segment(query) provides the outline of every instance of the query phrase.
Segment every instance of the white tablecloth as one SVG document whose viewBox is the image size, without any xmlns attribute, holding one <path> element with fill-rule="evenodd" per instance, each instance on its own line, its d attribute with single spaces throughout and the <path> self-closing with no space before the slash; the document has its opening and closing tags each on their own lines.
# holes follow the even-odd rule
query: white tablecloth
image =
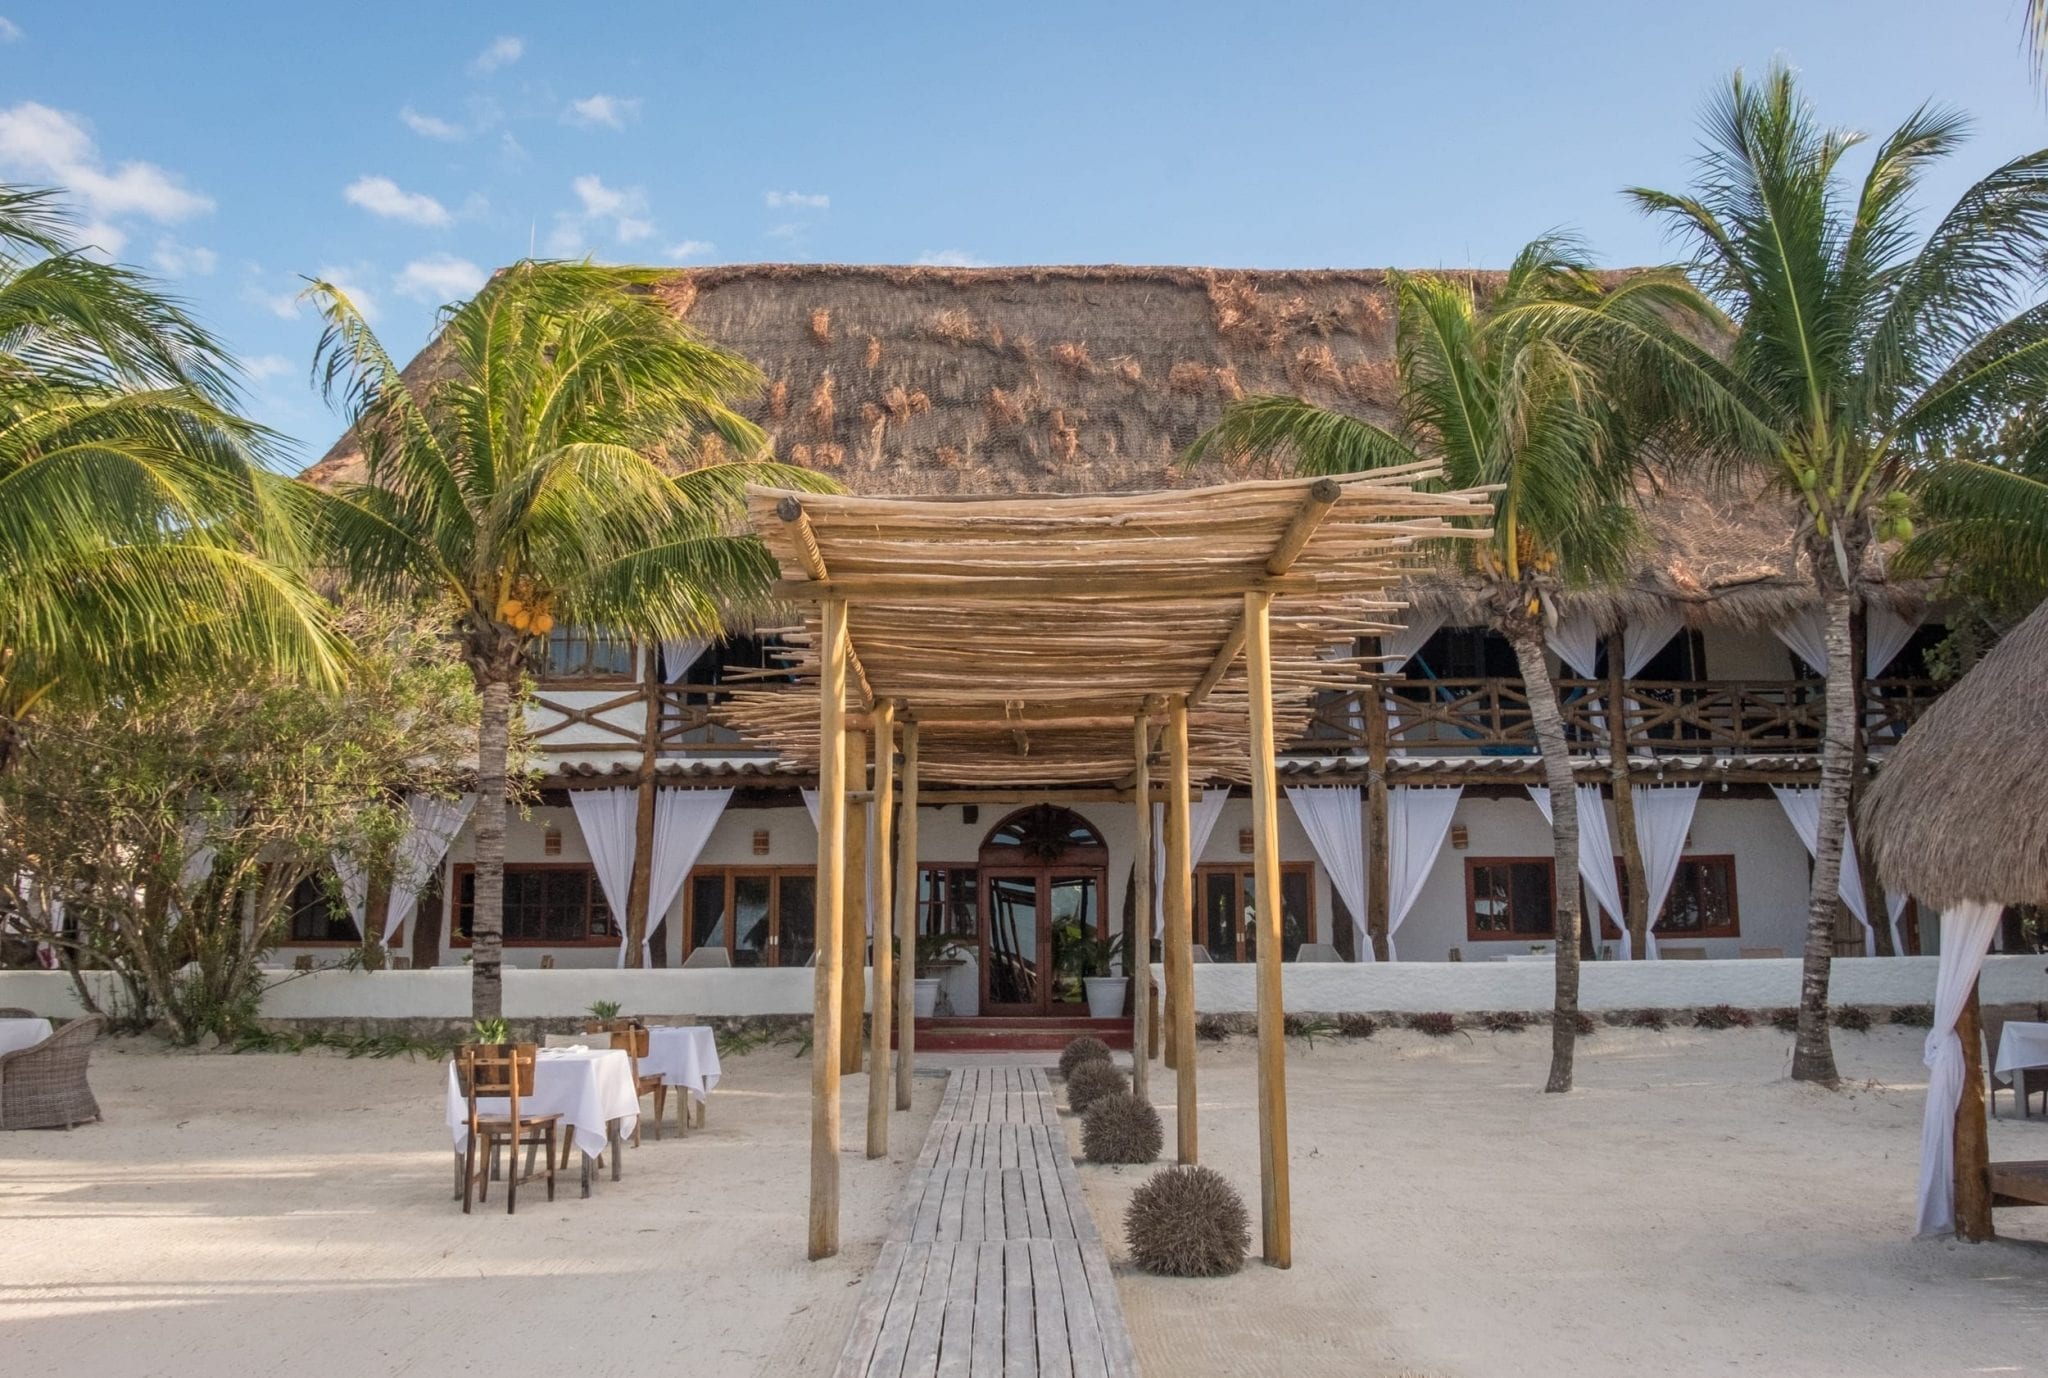
<svg viewBox="0 0 2048 1378">
<path fill-rule="evenodd" d="M 1993 1067 L 2002 1076 L 2016 1069 L 2048 1068 L 2048 1023 L 2009 1021 L 2004 1025 Z"/>
<path fill-rule="evenodd" d="M 629 1056 L 622 1050 L 542 1049 L 537 1054 L 533 1095 L 521 1097 L 521 1117 L 559 1113 L 574 1132 L 575 1147 L 586 1156 L 595 1156 L 606 1150 L 608 1122 L 620 1119 L 620 1135 L 629 1135 L 637 1124 L 639 1101 Z M 445 1115 L 458 1154 L 466 1147 L 468 1110 L 452 1061 L 448 1066 Z M 503 1115 L 509 1108 L 505 1098 L 486 1097 L 479 1100 L 480 1112 Z"/>
<path fill-rule="evenodd" d="M 0 1018 L 0 1055 L 32 1047 L 49 1038 L 53 1032 L 50 1020 L 39 1018 Z M 713 1065 L 715 1069 L 716 1063 L 714 1054 Z"/>
<path fill-rule="evenodd" d="M 649 1053 L 639 1061 L 642 1075 L 659 1074 L 666 1085 L 684 1087 L 695 1100 L 703 1102 L 720 1079 L 721 1071 L 713 1030 L 704 1026 L 654 1027 L 649 1028 Z"/>
</svg>

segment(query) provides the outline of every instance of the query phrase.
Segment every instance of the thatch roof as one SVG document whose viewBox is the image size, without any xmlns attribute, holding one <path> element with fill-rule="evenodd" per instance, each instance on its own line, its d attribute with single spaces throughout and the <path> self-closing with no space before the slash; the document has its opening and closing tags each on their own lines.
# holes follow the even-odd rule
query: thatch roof
<svg viewBox="0 0 2048 1378">
<path fill-rule="evenodd" d="M 1944 905 L 1960 901 L 2048 905 L 2048 774 L 2040 759 L 2048 723 L 2048 603 L 2003 638 L 1985 658 L 1925 712 L 1890 755 L 1864 800 L 1859 828 L 1887 889 Z"/>
<path fill-rule="evenodd" d="M 741 265 L 676 272 L 665 296 L 705 336 L 758 362 L 769 383 L 747 411 L 772 434 L 780 459 L 826 472 L 856 493 L 914 495 L 1132 492 L 1278 476 L 1236 465 L 1187 473 L 1176 460 L 1234 397 L 1280 391 L 1388 423 L 1394 416 L 1393 310 L 1387 274 L 1379 270 L 1240 270 L 1108 266 L 967 269 L 822 265 Z M 1678 600 L 1693 622 L 1770 623 L 1811 600 L 1788 503 L 1688 486 L 1647 498 L 1651 536 L 1635 573 L 1618 592 L 1583 601 L 1603 624 L 1648 601 Z M 1477 622 L 1473 591 L 1446 575 L 1411 590 L 1422 608 Z M 316 482 L 361 476 L 360 449 L 346 437 L 307 473 Z M 431 348 L 407 372 L 431 374 Z M 1470 274 L 1482 290 L 1499 275 Z"/>
</svg>

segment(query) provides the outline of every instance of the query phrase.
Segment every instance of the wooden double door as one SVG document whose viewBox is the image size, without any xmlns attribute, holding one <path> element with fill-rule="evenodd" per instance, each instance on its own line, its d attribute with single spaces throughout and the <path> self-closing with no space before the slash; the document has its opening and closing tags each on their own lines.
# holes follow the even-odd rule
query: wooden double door
<svg viewBox="0 0 2048 1378">
<path fill-rule="evenodd" d="M 983 1012 L 993 1016 L 1023 1017 L 1073 1014 L 1083 1007 L 1084 995 L 1071 948 L 1075 942 L 1102 938 L 1106 866 L 1055 863 L 1039 866 L 983 868 L 979 959 Z"/>
</svg>

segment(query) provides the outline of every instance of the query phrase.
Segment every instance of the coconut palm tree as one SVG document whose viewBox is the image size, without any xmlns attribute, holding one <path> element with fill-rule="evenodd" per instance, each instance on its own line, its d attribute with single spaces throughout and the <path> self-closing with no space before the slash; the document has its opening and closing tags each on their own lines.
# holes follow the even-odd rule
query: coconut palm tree
<svg viewBox="0 0 2048 1378">
<path fill-rule="evenodd" d="M 2014 159 L 1983 177 L 1924 233 L 1916 225 L 1915 191 L 1924 175 L 1958 148 L 1967 124 L 1958 113 L 1924 106 L 1880 142 L 1859 181 L 1842 164 L 1862 135 L 1820 125 L 1789 70 L 1775 65 L 1759 83 L 1738 72 L 1708 109 L 1697 177 L 1685 193 L 1632 189 L 1637 206 L 1668 221 L 1695 248 L 1694 277 L 1739 324 L 1725 361 L 1702 358 L 1701 372 L 1720 376 L 1739 430 L 1701 452 L 1769 479 L 1798 500 L 1806 557 L 1827 618 L 1827 678 L 1820 834 L 1812 881 L 1793 1077 L 1832 1083 L 1837 1075 L 1827 1027 L 1827 997 L 1839 871 L 1858 750 L 1853 625 L 1889 544 L 1912 536 L 1917 492 L 1954 492 L 1969 435 L 1999 428 L 2010 414 L 2048 395 L 2048 310 L 2034 300 L 2048 254 L 2048 149 Z M 1979 494 L 2017 489 L 1978 483 Z"/>
<path fill-rule="evenodd" d="M 445 310 L 438 342 L 415 378 L 400 371 L 343 290 L 322 280 L 307 290 L 326 321 L 314 368 L 332 400 L 341 402 L 364 453 L 367 479 L 309 499 L 323 546 L 354 584 L 382 595 L 439 602 L 454 618 L 480 698 L 472 999 L 478 1020 L 500 1014 L 504 826 L 511 717 L 529 659 L 557 622 L 649 639 L 716 635 L 734 610 L 759 603 L 775 570 L 761 546 L 738 532 L 743 488 L 750 481 L 818 488 L 815 475 L 754 459 L 765 452 L 765 438 L 732 405 L 759 382 L 753 366 L 694 337 L 658 297 L 658 271 L 527 260 L 499 272 L 474 298 Z"/>
<path fill-rule="evenodd" d="M 1236 404 L 1192 447 L 1192 461 L 1219 451 L 1254 458 L 1288 455 L 1298 473 L 1327 475 L 1434 459 L 1452 488 L 1498 485 L 1492 540 L 1466 548 L 1484 581 L 1490 622 L 1512 644 L 1522 674 L 1553 809 L 1557 959 L 1550 1092 L 1571 1089 L 1579 986 L 1578 814 L 1564 722 L 1546 655 L 1546 630 L 1555 625 L 1561 592 L 1620 578 L 1639 529 L 1635 494 L 1644 434 L 1691 371 L 1675 353 L 1674 321 L 1712 330 L 1719 318 L 1678 272 L 1647 272 L 1603 285 L 1570 241 L 1551 236 L 1529 244 L 1483 301 L 1467 276 L 1395 274 L 1400 428 L 1394 431 L 1290 397 L 1250 397 Z"/>
<path fill-rule="evenodd" d="M 68 214 L 50 191 L 0 185 L 0 771 L 13 761 L 23 721 L 54 695 L 90 696 L 132 690 L 163 674 L 199 668 L 230 675 L 239 666 L 332 678 L 342 654 L 321 601 L 295 572 L 298 550 L 281 499 L 284 481 L 261 467 L 269 438 L 234 412 L 233 369 L 218 344 L 177 304 L 134 270 L 97 261 L 72 246 Z"/>
</svg>

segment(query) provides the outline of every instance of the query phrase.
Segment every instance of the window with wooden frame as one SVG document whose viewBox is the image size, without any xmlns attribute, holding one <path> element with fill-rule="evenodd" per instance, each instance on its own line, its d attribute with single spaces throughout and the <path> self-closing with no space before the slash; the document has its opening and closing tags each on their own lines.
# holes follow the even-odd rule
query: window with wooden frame
<svg viewBox="0 0 2048 1378">
<path fill-rule="evenodd" d="M 815 951 L 816 884 L 813 868 L 717 867 L 693 870 L 686 888 L 685 957 L 702 947 L 723 948 L 734 967 L 800 967 L 808 964 Z"/>
<path fill-rule="evenodd" d="M 1196 873 L 1198 904 L 1196 940 L 1208 948 L 1213 961 L 1221 963 L 1249 962 L 1256 960 L 1255 906 L 1255 869 L 1251 866 L 1201 866 Z M 1316 918 L 1313 905 L 1313 867 L 1308 864 L 1282 864 L 1281 873 L 1283 960 L 1294 961 L 1302 944 L 1317 942 Z"/>
<path fill-rule="evenodd" d="M 287 904 L 287 942 L 294 944 L 358 944 L 360 936 L 342 898 L 338 883 L 331 872 L 305 877 L 293 890 Z"/>
<path fill-rule="evenodd" d="M 1693 938 L 1732 938 L 1740 936 L 1735 876 L 1735 858 L 1731 855 L 1683 856 L 1678 865 L 1671 888 L 1653 928 L 1659 940 L 1675 934 Z M 1629 894 L 1627 874 L 1617 858 L 1620 895 L 1626 910 Z M 1619 939 L 1619 929 L 1603 915 L 1603 938 Z"/>
<path fill-rule="evenodd" d="M 978 936 L 978 870 L 972 865 L 921 867 L 917 930 L 920 935 L 948 934 L 972 941 Z"/>
<path fill-rule="evenodd" d="M 545 646 L 538 654 L 537 679 L 552 683 L 625 683 L 635 680 L 638 662 L 635 645 L 629 640 L 586 628 L 557 627 L 548 634 Z"/>
<path fill-rule="evenodd" d="M 504 866 L 503 911 L 503 942 L 508 946 L 572 946 L 582 944 L 616 944 L 619 934 L 594 868 L 578 863 L 523 863 Z M 475 867 L 466 863 L 455 868 L 456 902 L 454 944 L 468 944 L 472 933 L 475 893 Z"/>
<path fill-rule="evenodd" d="M 1471 941 L 1530 941 L 1553 938 L 1555 931 L 1555 893 L 1553 864 L 1551 858 L 1475 857 L 1466 860 L 1467 939 Z"/>
</svg>

